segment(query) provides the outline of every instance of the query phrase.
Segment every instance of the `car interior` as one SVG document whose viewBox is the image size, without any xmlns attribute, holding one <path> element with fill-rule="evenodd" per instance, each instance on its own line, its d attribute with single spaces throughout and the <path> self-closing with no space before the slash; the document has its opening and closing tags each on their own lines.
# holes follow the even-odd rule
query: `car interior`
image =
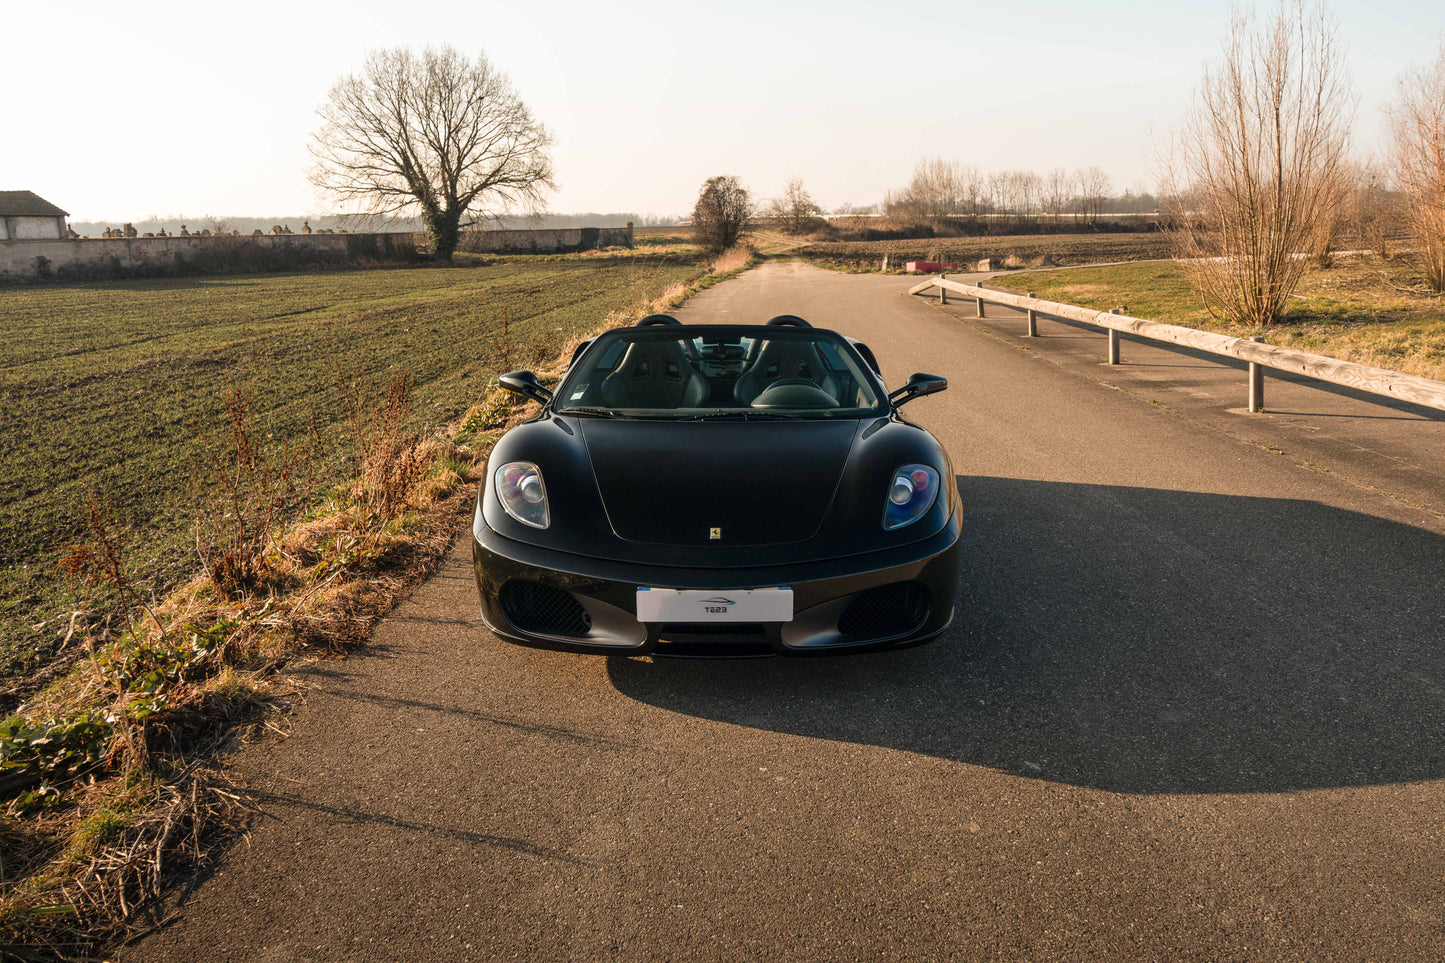
<svg viewBox="0 0 1445 963">
<path fill-rule="evenodd" d="M 600 355 L 584 359 L 578 371 L 568 377 L 559 408 L 604 406 L 610 409 L 659 410 L 721 408 L 831 411 L 875 407 L 875 392 L 864 385 L 855 362 L 842 351 L 835 335 L 810 331 L 807 322 L 793 316 L 779 316 L 766 327 L 727 332 L 651 331 L 615 339 Z M 668 316 L 652 316 L 637 327 L 682 327 Z"/>
</svg>

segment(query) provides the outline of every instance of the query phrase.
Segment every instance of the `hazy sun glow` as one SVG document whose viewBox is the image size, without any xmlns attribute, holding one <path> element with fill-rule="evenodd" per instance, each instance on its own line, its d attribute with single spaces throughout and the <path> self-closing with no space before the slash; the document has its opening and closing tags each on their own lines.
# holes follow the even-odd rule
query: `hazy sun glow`
<svg viewBox="0 0 1445 963">
<path fill-rule="evenodd" d="M 317 125 L 314 110 L 338 75 L 357 69 L 371 47 L 449 43 L 468 52 L 485 50 L 557 136 L 558 189 L 551 210 L 683 214 L 708 175 L 735 173 L 759 196 L 772 196 L 797 175 L 823 206 L 873 203 L 906 181 L 916 160 L 937 155 L 988 169 L 1102 166 L 1119 187 L 1155 188 L 1154 145 L 1175 121 L 1227 28 L 1226 0 L 1186 5 L 1103 0 L 1095 3 L 773 3 L 739 0 L 719 5 L 666 2 L 326 2 L 261 0 L 243 5 L 0 0 L 0 35 L 20 39 L 6 45 L 7 102 L 0 151 L 0 189 L 31 189 L 83 220 L 139 218 L 153 214 L 292 215 L 329 209 L 305 179 L 307 134 Z M 1445 22 L 1437 6 L 1416 0 L 1334 3 L 1360 100 L 1355 142 L 1363 155 L 1381 144 L 1381 110 L 1401 69 L 1433 60 Z"/>
</svg>

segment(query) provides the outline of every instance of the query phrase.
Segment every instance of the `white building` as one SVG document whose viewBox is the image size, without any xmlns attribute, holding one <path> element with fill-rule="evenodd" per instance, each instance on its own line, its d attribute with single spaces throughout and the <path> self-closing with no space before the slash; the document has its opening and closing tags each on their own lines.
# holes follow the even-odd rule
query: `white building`
<svg viewBox="0 0 1445 963">
<path fill-rule="evenodd" d="M 17 240 L 45 240 L 62 239 L 67 236 L 66 218 L 68 213 L 30 191 L 0 191 L 0 241 Z"/>
</svg>

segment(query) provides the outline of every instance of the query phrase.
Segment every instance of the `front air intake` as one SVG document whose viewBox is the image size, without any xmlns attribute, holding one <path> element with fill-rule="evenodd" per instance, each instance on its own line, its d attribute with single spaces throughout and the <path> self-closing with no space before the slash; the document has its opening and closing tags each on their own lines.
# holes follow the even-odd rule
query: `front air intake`
<svg viewBox="0 0 1445 963">
<path fill-rule="evenodd" d="M 872 588 L 859 593 L 851 600 L 839 618 L 838 631 L 849 642 L 861 642 L 887 639 L 905 635 L 916 630 L 922 625 L 928 614 L 928 594 L 926 588 L 918 582 L 898 582 Z"/>
<path fill-rule="evenodd" d="M 501 589 L 500 600 L 503 613 L 511 624 L 521 631 L 535 634 L 578 638 L 584 637 L 590 632 L 592 625 L 590 616 L 576 599 L 564 590 L 537 582 L 521 580 L 507 582 Z"/>
</svg>

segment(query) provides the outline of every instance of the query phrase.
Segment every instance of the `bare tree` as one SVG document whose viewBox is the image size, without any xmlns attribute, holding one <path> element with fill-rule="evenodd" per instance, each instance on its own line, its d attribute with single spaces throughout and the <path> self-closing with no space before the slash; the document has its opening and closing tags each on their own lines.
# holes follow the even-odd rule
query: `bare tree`
<svg viewBox="0 0 1445 963">
<path fill-rule="evenodd" d="M 695 238 L 709 253 L 719 253 L 736 245 L 742 232 L 753 215 L 753 204 L 749 193 L 736 176 L 716 176 L 708 179 L 701 189 L 692 214 Z"/>
<path fill-rule="evenodd" d="M 1111 179 L 1107 173 L 1097 166 L 1092 166 L 1086 169 L 1080 169 L 1074 172 L 1074 181 L 1076 192 L 1076 202 L 1080 211 L 1091 224 L 1097 221 L 1105 203 L 1110 197 L 1112 189 Z"/>
<path fill-rule="evenodd" d="M 1095 223 L 1106 210 L 1149 211 L 1157 210 L 1157 199 L 1150 193 L 1125 191 L 1122 197 L 1114 197 L 1110 175 L 1098 166 L 1070 171 L 1057 167 L 1044 176 L 1028 169 L 980 172 L 977 168 L 939 159 L 919 162 L 907 187 L 886 193 L 883 208 L 890 217 L 926 220 L 953 215 L 975 216 L 987 213 L 1013 216 L 1021 225 L 1043 214 L 1057 221 L 1065 211 L 1073 210 Z"/>
<path fill-rule="evenodd" d="M 1434 64 L 1427 68 L 1414 68 L 1403 74 L 1398 82 L 1398 94 L 1390 112 L 1395 177 L 1403 196 L 1409 222 L 1421 255 L 1427 283 L 1436 293 L 1445 292 L 1445 43 Z"/>
<path fill-rule="evenodd" d="M 550 134 L 521 101 L 505 75 L 480 54 L 472 62 L 450 45 L 415 53 L 406 47 L 369 53 L 362 74 L 345 76 L 332 87 L 327 102 L 318 109 L 323 125 L 312 134 L 311 152 L 316 162 L 310 174 L 313 184 L 332 195 L 354 214 L 420 216 L 435 256 L 449 260 L 457 246 L 461 228 L 482 219 L 520 210 L 533 214 L 541 210 L 543 189 L 554 188 Z"/>
<path fill-rule="evenodd" d="M 1361 164 L 1349 166 L 1349 189 L 1346 202 L 1346 216 L 1349 227 L 1358 242 L 1382 260 L 1391 259 L 1391 243 L 1404 218 L 1399 193 L 1391 188 L 1387 171 L 1373 158 Z"/>
<path fill-rule="evenodd" d="M 1335 254 L 1341 236 L 1350 226 L 1350 210 L 1354 184 L 1358 176 L 1358 166 L 1347 159 L 1342 159 L 1335 177 L 1326 180 L 1322 183 L 1312 230 L 1305 250 L 1310 256 L 1315 266 L 1325 270 L 1333 267 Z"/>
<path fill-rule="evenodd" d="M 1335 36 L 1336 26 L 1321 5 L 1298 0 L 1280 5 L 1271 21 L 1258 24 L 1250 14 L 1234 14 L 1221 62 L 1207 69 L 1193 108 L 1178 133 L 1167 164 L 1166 181 L 1170 213 L 1166 223 L 1174 248 L 1210 314 L 1241 324 L 1259 326 L 1275 323 L 1307 267 L 1306 255 L 1341 198 L 1340 181 L 1354 101 Z"/>
<path fill-rule="evenodd" d="M 973 217 L 984 212 L 985 202 L 985 178 L 978 168 L 970 165 L 956 165 L 955 172 L 957 184 L 958 208 L 957 212 Z"/>
<path fill-rule="evenodd" d="M 1049 172 L 1043 180 L 1042 193 L 1044 211 L 1056 220 L 1060 218 L 1072 200 L 1072 179 L 1068 171 L 1062 168 L 1055 168 Z"/>
<path fill-rule="evenodd" d="M 1042 179 L 1036 172 L 1029 170 L 1015 172 L 1015 181 L 1019 208 L 1018 213 L 1022 215 L 1035 215 L 1039 210 L 1043 184 Z"/>
<path fill-rule="evenodd" d="M 977 214 L 982 206 L 982 183 L 977 169 L 940 158 L 919 162 L 907 187 L 896 193 L 890 192 L 885 196 L 884 211 L 891 217 L 937 218 L 955 214 Z"/>
<path fill-rule="evenodd" d="M 801 233 L 821 213 L 821 209 L 814 201 L 804 187 L 802 179 L 795 177 L 788 180 L 782 197 L 771 199 L 768 206 L 769 213 L 780 221 L 788 232 L 795 234 Z"/>
<path fill-rule="evenodd" d="M 994 172 L 989 172 L 981 181 L 983 196 L 981 207 L 986 213 L 998 213 L 1002 210 L 1006 203 L 1007 184 L 1008 180 L 1006 173 Z"/>
</svg>

